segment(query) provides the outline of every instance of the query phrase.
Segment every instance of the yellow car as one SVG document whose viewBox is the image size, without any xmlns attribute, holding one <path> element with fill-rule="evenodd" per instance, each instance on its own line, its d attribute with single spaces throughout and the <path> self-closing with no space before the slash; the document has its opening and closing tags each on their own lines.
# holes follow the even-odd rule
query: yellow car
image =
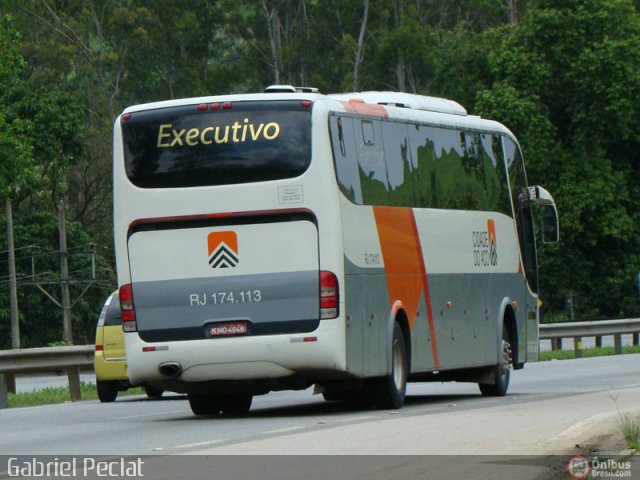
<svg viewBox="0 0 640 480">
<path fill-rule="evenodd" d="M 96 334 L 94 364 L 98 397 L 101 402 L 113 402 L 117 397 L 118 392 L 126 390 L 132 386 L 127 376 L 127 363 L 124 344 L 124 339 L 119 302 L 118 292 L 116 291 L 107 298 L 98 319 Z M 145 387 L 146 394 L 152 398 L 162 397 L 163 391 Z"/>
</svg>

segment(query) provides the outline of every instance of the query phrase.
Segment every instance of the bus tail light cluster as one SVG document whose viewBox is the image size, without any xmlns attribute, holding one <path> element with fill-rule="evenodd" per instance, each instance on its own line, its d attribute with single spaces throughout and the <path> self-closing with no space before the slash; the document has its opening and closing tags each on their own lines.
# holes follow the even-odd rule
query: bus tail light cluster
<svg viewBox="0 0 640 480">
<path fill-rule="evenodd" d="M 120 287 L 119 292 L 119 296 L 121 316 L 124 332 L 133 332 L 137 331 L 137 327 L 135 310 L 132 289 L 132 284 L 125 284 Z"/>
<path fill-rule="evenodd" d="M 320 319 L 329 319 L 336 318 L 338 315 L 339 293 L 338 282 L 336 275 L 334 273 L 327 271 L 320 271 Z"/>
</svg>

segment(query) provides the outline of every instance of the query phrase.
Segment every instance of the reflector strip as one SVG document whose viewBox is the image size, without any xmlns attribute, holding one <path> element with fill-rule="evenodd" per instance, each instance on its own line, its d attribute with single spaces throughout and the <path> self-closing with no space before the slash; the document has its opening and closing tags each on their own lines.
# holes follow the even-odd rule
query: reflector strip
<svg viewBox="0 0 640 480">
<path fill-rule="evenodd" d="M 316 342 L 318 341 L 318 337 L 314 336 L 312 337 L 295 337 L 290 339 L 290 343 L 305 343 Z"/>
<path fill-rule="evenodd" d="M 154 346 L 142 347 L 142 351 L 145 352 L 163 351 L 167 351 L 169 350 L 169 346 L 165 346 Z"/>
</svg>

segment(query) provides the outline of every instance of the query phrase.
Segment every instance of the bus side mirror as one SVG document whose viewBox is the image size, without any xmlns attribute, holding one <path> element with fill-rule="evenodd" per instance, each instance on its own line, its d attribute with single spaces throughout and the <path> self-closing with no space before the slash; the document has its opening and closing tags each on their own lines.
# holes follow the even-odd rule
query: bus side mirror
<svg viewBox="0 0 640 480">
<path fill-rule="evenodd" d="M 543 243 L 557 243 L 559 240 L 559 223 L 556 205 L 552 196 L 547 190 L 540 186 L 529 187 L 529 201 L 534 203 L 539 207 L 542 219 L 542 231 Z"/>
<path fill-rule="evenodd" d="M 555 204 L 540 206 L 540 211 L 542 219 L 542 233 L 543 243 L 549 244 L 550 243 L 557 243 L 559 240 L 559 221 Z"/>
</svg>

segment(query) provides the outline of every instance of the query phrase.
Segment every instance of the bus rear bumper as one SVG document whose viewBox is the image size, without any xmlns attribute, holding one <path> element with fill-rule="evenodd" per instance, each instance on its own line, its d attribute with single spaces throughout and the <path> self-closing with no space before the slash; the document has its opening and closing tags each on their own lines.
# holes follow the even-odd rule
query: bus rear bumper
<svg viewBox="0 0 640 480">
<path fill-rule="evenodd" d="M 300 377 L 313 381 L 316 375 L 321 378 L 335 372 L 337 376 L 343 375 L 346 369 L 344 338 L 340 339 L 340 320 L 323 321 L 317 331 L 306 334 L 224 338 L 160 343 L 149 343 L 142 341 L 137 333 L 126 333 L 125 337 L 130 381 L 137 385 L 156 384 L 173 385 L 173 391 L 188 391 L 188 384 L 179 389 L 174 385 L 208 382 L 236 382 L 277 379 L 288 377 Z M 178 365 L 177 374 L 167 374 L 167 370 L 159 368 L 165 364 Z"/>
</svg>

